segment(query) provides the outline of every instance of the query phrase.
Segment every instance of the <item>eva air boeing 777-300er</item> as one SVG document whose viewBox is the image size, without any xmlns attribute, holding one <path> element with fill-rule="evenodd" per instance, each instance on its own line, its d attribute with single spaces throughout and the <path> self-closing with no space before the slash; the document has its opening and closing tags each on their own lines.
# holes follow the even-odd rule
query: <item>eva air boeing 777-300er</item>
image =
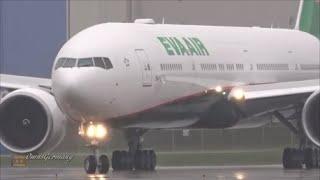
<svg viewBox="0 0 320 180">
<path fill-rule="evenodd" d="M 285 148 L 283 152 L 283 166 L 287 169 L 320 167 L 320 135 L 319 40 L 319 3 L 312 1 L 301 1 L 295 29 L 286 29 L 251 27 L 231 27 L 161 24 L 155 24 L 152 19 L 139 19 L 132 23 L 106 23 L 93 26 L 81 31 L 65 43 L 57 55 L 53 66 L 51 79 L 1 74 L 1 86 L 8 93 L 2 93 L 0 109 L 0 140 L 2 145 L 14 153 L 47 152 L 55 148 L 64 137 L 67 121 L 72 121 L 79 125 L 79 135 L 90 143 L 93 153 L 85 158 L 84 165 L 86 173 L 108 173 L 110 163 L 114 170 L 154 170 L 156 166 L 156 153 L 152 150 L 143 149 L 141 137 L 150 129 L 201 129 L 231 129 L 260 127 L 270 123 L 272 116 L 276 118 L 300 138 L 300 146 L 295 148 Z M 109 157 L 98 153 L 98 147 L 106 138 L 110 129 L 122 129 L 128 142 L 128 151 L 114 151 L 109 163 Z"/>
</svg>

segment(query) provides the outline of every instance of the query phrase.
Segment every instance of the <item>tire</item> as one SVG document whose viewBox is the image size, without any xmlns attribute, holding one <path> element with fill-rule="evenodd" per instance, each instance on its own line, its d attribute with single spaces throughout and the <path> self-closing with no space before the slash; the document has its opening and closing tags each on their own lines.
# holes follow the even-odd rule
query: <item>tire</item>
<svg viewBox="0 0 320 180">
<path fill-rule="evenodd" d="M 150 166 L 150 170 L 153 171 L 155 170 L 156 164 L 156 155 L 154 150 L 150 150 L 150 162 L 151 162 Z"/>
<path fill-rule="evenodd" d="M 99 161 L 98 172 L 101 174 L 106 174 L 109 170 L 109 160 L 107 156 L 106 155 L 102 155 L 99 157 Z"/>
<path fill-rule="evenodd" d="M 320 158 L 319 155 L 320 157 L 319 150 L 317 149 L 315 149 L 313 150 L 314 154 L 314 168 L 320 168 Z"/>
<path fill-rule="evenodd" d="M 120 151 L 114 151 L 112 155 L 112 166 L 113 170 L 119 170 L 120 166 Z"/>
<path fill-rule="evenodd" d="M 290 148 L 285 148 L 283 152 L 282 157 L 283 168 L 286 169 L 290 169 L 294 168 L 292 166 L 292 149 Z"/>
<path fill-rule="evenodd" d="M 141 160 L 141 169 L 143 170 L 147 170 L 148 168 L 148 163 L 147 165 L 148 161 L 148 155 L 146 150 L 142 150 L 144 151 L 141 151 L 141 158 L 140 156 Z"/>
<path fill-rule="evenodd" d="M 141 170 L 142 168 L 142 152 L 143 151 L 137 150 L 134 157 L 134 168 L 137 170 Z"/>
<path fill-rule="evenodd" d="M 149 150 L 144 150 L 143 153 L 145 158 L 144 161 L 145 161 L 144 164 L 144 170 L 150 170 L 151 168 L 151 155 Z"/>
<path fill-rule="evenodd" d="M 127 153 L 127 164 L 128 162 L 127 170 L 133 170 L 134 166 L 134 156 L 128 152 Z"/>
<path fill-rule="evenodd" d="M 292 149 L 292 160 L 293 168 L 291 169 L 302 169 L 302 167 L 304 159 L 304 152 L 298 149 Z"/>
<path fill-rule="evenodd" d="M 84 168 L 87 174 L 94 174 L 96 170 L 97 166 L 97 160 L 95 156 L 94 155 L 90 155 L 86 157 L 84 161 Z"/>
<path fill-rule="evenodd" d="M 120 155 L 119 158 L 119 170 L 125 170 L 126 169 L 127 161 L 126 151 L 121 151 L 119 155 Z"/>
<path fill-rule="evenodd" d="M 124 157 L 124 162 L 123 166 L 124 168 L 122 169 L 127 170 L 129 170 L 130 163 L 129 154 L 127 151 L 124 151 L 123 155 L 124 155 L 123 159 Z"/>
<path fill-rule="evenodd" d="M 310 148 L 306 148 L 304 151 L 304 158 L 305 164 L 307 169 L 312 169 L 313 167 L 313 150 Z"/>
</svg>

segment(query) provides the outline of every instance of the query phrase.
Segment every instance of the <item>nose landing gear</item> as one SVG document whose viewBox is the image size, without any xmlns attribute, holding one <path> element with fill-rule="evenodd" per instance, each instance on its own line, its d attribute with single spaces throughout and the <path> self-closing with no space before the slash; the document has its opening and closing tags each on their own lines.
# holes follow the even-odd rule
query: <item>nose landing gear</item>
<svg viewBox="0 0 320 180">
<path fill-rule="evenodd" d="M 84 161 L 84 168 L 86 173 L 89 174 L 94 174 L 97 170 L 99 174 L 106 174 L 109 170 L 109 165 L 110 167 L 109 160 L 107 156 L 108 155 L 102 154 L 100 156 L 99 149 L 99 142 L 105 138 L 108 134 L 107 128 L 102 124 L 95 124 L 91 122 L 88 124 L 84 124 L 82 123 L 79 128 L 79 135 L 81 136 L 90 142 L 89 146 L 88 144 L 87 146 L 91 149 L 92 153 L 92 154 L 86 157 Z"/>
<path fill-rule="evenodd" d="M 106 174 L 109 170 L 109 160 L 107 156 L 103 154 L 99 156 L 98 148 L 98 144 L 97 143 L 93 141 L 89 146 L 93 153 L 93 155 L 90 155 L 85 158 L 84 163 L 84 168 L 87 174 L 94 174 L 96 171 L 97 170 L 99 174 Z"/>
</svg>

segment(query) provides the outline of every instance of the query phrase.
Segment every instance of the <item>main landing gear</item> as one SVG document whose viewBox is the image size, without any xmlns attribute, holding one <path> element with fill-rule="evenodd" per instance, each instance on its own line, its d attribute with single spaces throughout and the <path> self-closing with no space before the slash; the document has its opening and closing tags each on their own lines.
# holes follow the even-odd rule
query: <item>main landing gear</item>
<svg viewBox="0 0 320 180">
<path fill-rule="evenodd" d="M 128 142 L 129 150 L 127 151 L 114 151 L 112 157 L 112 168 L 115 170 L 147 170 L 151 171 L 155 169 L 156 165 L 156 155 L 154 151 L 155 150 L 143 150 L 142 147 L 142 135 L 147 131 L 140 129 L 129 129 L 125 132 Z"/>
<path fill-rule="evenodd" d="M 301 169 L 304 165 L 307 169 L 320 168 L 320 152 L 319 148 L 315 147 L 313 147 L 313 145 L 309 143 L 303 132 L 299 121 L 297 124 L 297 126 L 295 126 L 284 117 L 281 113 L 276 111 L 274 114 L 277 119 L 287 127 L 298 137 L 299 137 L 300 142 L 298 148 L 285 148 L 283 152 L 282 159 L 282 161 L 284 169 Z"/>
<path fill-rule="evenodd" d="M 319 149 L 315 148 L 285 148 L 283 152 L 283 157 L 282 161 L 283 163 L 283 167 L 286 169 L 301 169 L 305 164 L 306 169 L 311 169 L 320 168 L 320 153 Z"/>
</svg>

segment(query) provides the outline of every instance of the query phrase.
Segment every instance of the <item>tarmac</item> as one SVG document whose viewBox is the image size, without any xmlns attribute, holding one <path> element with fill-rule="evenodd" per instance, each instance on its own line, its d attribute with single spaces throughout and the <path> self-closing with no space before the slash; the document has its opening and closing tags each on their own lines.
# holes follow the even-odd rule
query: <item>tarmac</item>
<svg viewBox="0 0 320 180">
<path fill-rule="evenodd" d="M 0 168 L 0 180 L 18 180 L 22 179 L 33 180 L 129 180 L 133 179 L 150 180 L 220 180 L 320 180 L 320 169 L 306 170 L 305 169 L 299 170 L 285 170 L 279 165 L 252 165 L 250 166 L 197 166 L 193 167 L 189 166 L 185 167 L 158 167 L 154 172 L 138 171 L 120 171 L 118 172 L 110 170 L 106 175 L 101 175 L 97 174 L 93 175 L 87 175 L 82 168 L 4 168 Z"/>
</svg>

